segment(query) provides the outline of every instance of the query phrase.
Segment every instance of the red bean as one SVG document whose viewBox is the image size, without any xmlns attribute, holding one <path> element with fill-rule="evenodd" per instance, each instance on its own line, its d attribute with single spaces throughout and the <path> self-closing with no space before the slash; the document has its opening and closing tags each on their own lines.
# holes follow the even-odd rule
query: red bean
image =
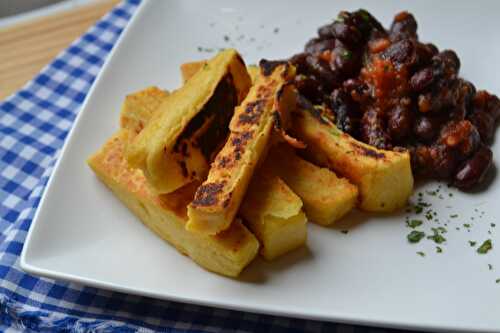
<svg viewBox="0 0 500 333">
<path fill-rule="evenodd" d="M 375 109 L 369 109 L 363 114 L 361 128 L 361 134 L 363 141 L 371 145 L 381 149 L 391 149 L 392 145 L 390 136 L 385 132 L 383 124 L 383 120 L 379 112 Z"/>
<path fill-rule="evenodd" d="M 417 23 L 413 15 L 407 12 L 401 12 L 395 16 L 395 18 L 391 26 L 390 31 L 390 36 L 391 40 L 395 41 L 408 38 L 417 38 Z"/>
<path fill-rule="evenodd" d="M 453 184 L 457 187 L 461 189 L 469 189 L 478 184 L 482 183 L 487 173 L 491 166 L 492 162 L 492 151 L 487 147 L 483 145 L 473 156 L 473 157 L 463 163 L 458 169 L 455 175 Z"/>
<path fill-rule="evenodd" d="M 494 135 L 495 129 L 495 122 L 491 116 L 491 115 L 483 111 L 478 111 L 469 116 L 469 120 L 474 124 L 478 131 L 481 137 L 481 141 L 485 143 L 491 143 Z"/>
<path fill-rule="evenodd" d="M 428 67 L 417 72 L 411 77 L 410 82 L 410 87 L 412 91 L 419 92 L 423 91 L 426 88 L 430 86 L 433 82 L 435 77 L 432 68 Z"/>
<path fill-rule="evenodd" d="M 424 142 L 429 142 L 434 139 L 437 135 L 442 122 L 442 119 L 434 117 L 422 116 L 417 118 L 414 127 L 414 133 L 416 137 L 420 140 Z"/>
<path fill-rule="evenodd" d="M 413 115 L 411 109 L 402 105 L 396 105 L 389 114 L 387 129 L 389 134 L 398 142 L 405 138 L 409 136 L 412 128 L 413 119 Z"/>
<path fill-rule="evenodd" d="M 332 50 L 335 46 L 335 40 L 333 39 L 323 39 L 313 38 L 315 39 L 311 39 L 306 45 L 305 48 L 305 52 L 310 53 L 316 55 L 321 53 L 326 50 Z"/>
</svg>

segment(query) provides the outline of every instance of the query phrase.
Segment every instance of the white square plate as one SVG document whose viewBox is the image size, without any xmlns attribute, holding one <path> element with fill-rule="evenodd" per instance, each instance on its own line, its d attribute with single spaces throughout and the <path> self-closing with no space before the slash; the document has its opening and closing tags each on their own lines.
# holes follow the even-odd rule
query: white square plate
<svg viewBox="0 0 500 333">
<path fill-rule="evenodd" d="M 500 236 L 490 223 L 500 224 L 498 199 L 500 195 L 499 181 L 497 176 L 487 191 L 467 195 L 442 187 L 443 198 L 426 195 L 444 224 L 448 219 L 447 243 L 442 245 L 444 253 L 436 253 L 435 244 L 427 239 L 416 245 L 408 244 L 404 214 L 386 216 L 350 215 L 359 222 L 348 234 L 310 224 L 308 246 L 272 263 L 257 260 L 235 281 L 205 271 L 150 232 L 98 181 L 85 162 L 86 158 L 100 147 L 117 128 L 120 106 L 126 94 L 151 85 L 173 89 L 181 84 L 179 66 L 183 62 L 206 58 L 213 55 L 205 49 L 233 46 L 240 49 L 247 63 L 255 63 L 261 58 L 283 58 L 301 50 L 306 41 L 315 34 L 317 27 L 330 21 L 341 9 L 368 8 L 387 28 L 396 12 L 408 8 L 418 19 L 420 39 L 457 51 L 462 61 L 462 75 L 480 87 L 500 94 L 500 19 L 500 2 L 430 1 L 409 2 L 335 1 L 230 1 L 208 2 L 182 1 L 145 1 L 121 38 L 90 93 L 71 133 L 41 203 L 23 251 L 21 265 L 27 272 L 115 290 L 167 299 L 259 312 L 371 325 L 424 329 L 500 332 L 500 284 L 494 282 L 500 276 Z M 485 255 L 480 255 L 468 244 L 469 239 L 480 243 L 488 238 L 493 239 L 494 249 Z M 417 190 L 434 189 L 439 185 L 431 182 Z M 498 166 L 500 147 L 497 143 L 493 148 Z M 416 251 L 425 251 L 426 257 L 417 256 Z M 462 226 L 471 222 L 470 233 Z M 428 222 L 425 227 L 438 226 Z"/>
</svg>

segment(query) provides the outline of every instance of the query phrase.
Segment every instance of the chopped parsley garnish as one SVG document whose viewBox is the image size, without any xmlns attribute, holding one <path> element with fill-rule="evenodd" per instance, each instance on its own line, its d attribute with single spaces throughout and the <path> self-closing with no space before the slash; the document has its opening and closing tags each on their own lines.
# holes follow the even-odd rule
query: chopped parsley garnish
<svg viewBox="0 0 500 333">
<path fill-rule="evenodd" d="M 449 193 L 449 197 L 453 197 L 453 193 Z"/>
<path fill-rule="evenodd" d="M 496 224 L 494 223 L 489 224 L 492 226 L 490 227 L 494 227 L 492 228 L 496 227 Z"/>
<path fill-rule="evenodd" d="M 417 251 L 419 252 L 416 252 L 419 256 L 424 257 L 425 257 L 425 253 L 421 251 Z"/>
<path fill-rule="evenodd" d="M 442 253 L 443 251 L 441 247 L 437 246 L 436 247 L 436 252 L 438 253 Z"/>
<path fill-rule="evenodd" d="M 470 246 L 473 247 L 478 243 L 475 241 L 469 241 Z"/>
<path fill-rule="evenodd" d="M 277 27 L 275 28 L 274 28 L 273 32 L 276 34 L 278 34 L 280 29 Z"/>
<path fill-rule="evenodd" d="M 369 22 L 370 22 L 370 15 L 366 10 L 362 9 L 361 8 L 358 12 L 360 16 L 361 16 L 364 21 Z"/>
<path fill-rule="evenodd" d="M 225 42 L 229 42 L 230 41 L 230 37 L 228 35 L 224 35 L 223 37 Z"/>
<path fill-rule="evenodd" d="M 456 218 L 459 216 L 457 214 L 454 214 L 450 215 L 450 218 Z"/>
<path fill-rule="evenodd" d="M 418 214 L 422 213 L 423 209 L 423 207 L 421 206 L 415 206 L 414 209 L 416 214 Z"/>
<path fill-rule="evenodd" d="M 348 60 L 352 58 L 352 53 L 350 51 L 346 50 L 345 50 L 341 53 L 341 57 L 345 60 Z"/>
<path fill-rule="evenodd" d="M 436 232 L 432 235 L 427 237 L 429 239 L 433 240 L 435 243 L 440 244 L 446 241 L 446 238 L 445 238 L 440 234 Z"/>
<path fill-rule="evenodd" d="M 497 284 L 500 283 L 500 278 L 495 281 Z"/>
<path fill-rule="evenodd" d="M 436 228 L 430 228 L 432 229 L 434 233 L 441 232 L 441 233 L 445 233 L 447 232 L 446 228 L 445 228 L 441 226 Z"/>
<path fill-rule="evenodd" d="M 489 240 L 484 241 L 482 245 L 477 249 L 477 252 L 481 254 L 485 254 L 490 250 L 493 248 L 491 239 L 487 239 Z"/>
<path fill-rule="evenodd" d="M 411 232 L 407 235 L 407 238 L 410 243 L 418 243 L 421 239 L 425 237 L 425 233 L 421 231 L 417 231 L 415 230 Z"/>
<path fill-rule="evenodd" d="M 489 270 L 493 270 L 493 266 L 490 264 L 488 264 L 488 266 Z"/>
<path fill-rule="evenodd" d="M 467 224 L 463 224 L 464 227 L 466 228 L 470 228 L 471 226 L 472 225 L 465 223 Z"/>
<path fill-rule="evenodd" d="M 339 22 L 341 23 L 345 21 L 345 19 L 343 15 L 342 14 L 341 12 L 337 17 L 335 21 L 333 22 Z"/>
<path fill-rule="evenodd" d="M 344 234 L 348 234 L 349 231 L 347 230 L 342 230 L 340 231 Z"/>
<path fill-rule="evenodd" d="M 413 229 L 423 224 L 422 220 L 413 219 L 413 220 L 408 221 L 406 222 L 408 227 L 409 227 Z"/>
</svg>

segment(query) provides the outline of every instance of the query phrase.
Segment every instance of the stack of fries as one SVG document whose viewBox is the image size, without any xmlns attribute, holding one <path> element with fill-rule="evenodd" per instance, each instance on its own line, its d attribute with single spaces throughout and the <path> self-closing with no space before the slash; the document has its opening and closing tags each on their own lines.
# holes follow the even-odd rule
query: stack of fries
<svg viewBox="0 0 500 333">
<path fill-rule="evenodd" d="M 382 151 L 362 143 L 339 131 L 319 106 L 312 105 L 298 96 L 293 83 L 296 69 L 287 62 L 261 61 L 260 67 L 247 66 L 235 49 L 227 49 L 209 60 L 181 65 L 184 86 L 170 93 L 155 87 L 150 87 L 126 97 L 120 116 L 120 128 L 88 162 L 98 177 L 152 230 L 204 268 L 223 275 L 235 277 L 260 253 L 266 260 L 272 260 L 305 244 L 307 237 L 307 220 L 327 226 L 342 218 L 354 207 L 373 212 L 389 212 L 404 206 L 414 187 L 408 152 Z"/>
</svg>

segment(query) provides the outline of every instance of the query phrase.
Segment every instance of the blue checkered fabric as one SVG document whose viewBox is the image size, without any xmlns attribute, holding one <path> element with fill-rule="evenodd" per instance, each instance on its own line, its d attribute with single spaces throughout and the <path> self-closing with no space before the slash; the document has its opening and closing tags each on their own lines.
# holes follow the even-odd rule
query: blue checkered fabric
<svg viewBox="0 0 500 333">
<path fill-rule="evenodd" d="M 26 274 L 19 267 L 19 258 L 25 238 L 46 183 L 68 132 L 90 87 L 117 39 L 140 2 L 130 0 L 120 4 L 59 56 L 19 92 L 0 103 L 0 321 L 0 331 L 6 332 L 169 332 L 390 332 L 384 330 L 253 314 L 157 300 L 98 289 L 61 281 L 55 281 Z"/>
</svg>

